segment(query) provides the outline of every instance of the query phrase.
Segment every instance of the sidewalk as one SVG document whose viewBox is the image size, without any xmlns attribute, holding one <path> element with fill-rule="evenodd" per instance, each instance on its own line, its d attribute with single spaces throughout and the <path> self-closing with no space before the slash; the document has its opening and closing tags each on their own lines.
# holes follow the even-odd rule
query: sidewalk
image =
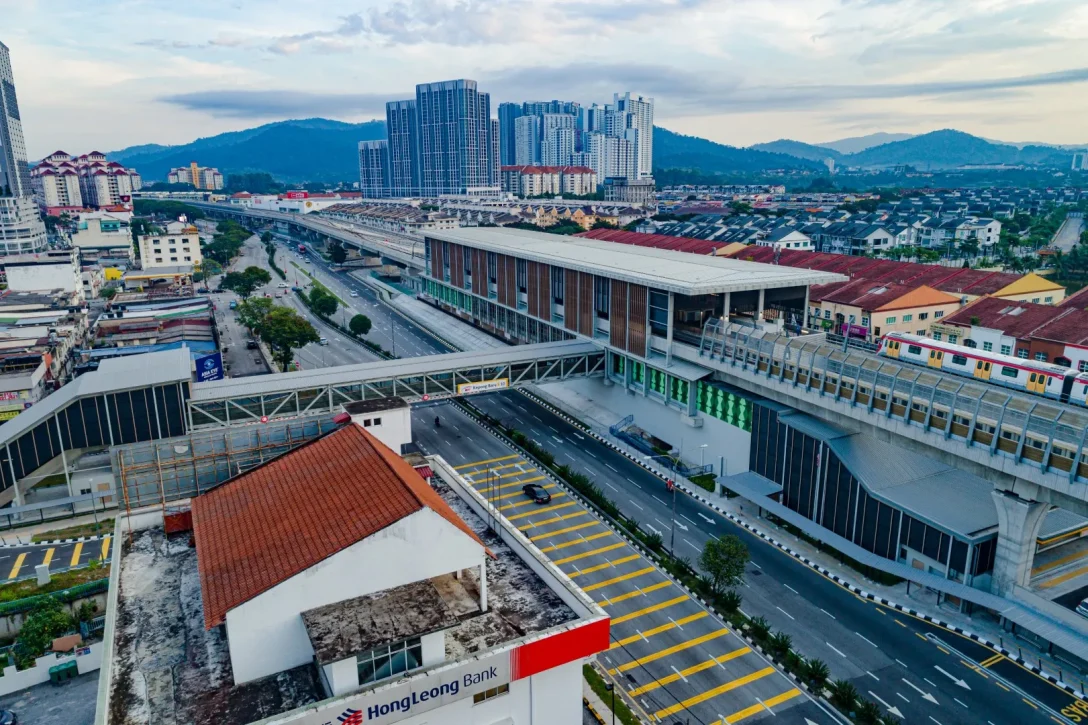
<svg viewBox="0 0 1088 725">
<path fill-rule="evenodd" d="M 100 510 L 96 515 L 88 514 L 70 518 L 58 519 L 26 527 L 0 532 L 0 545 L 12 545 L 29 544 L 34 535 L 85 524 L 92 524 L 96 521 L 117 517 L 117 509 L 107 509 L 104 511 Z"/>
<path fill-rule="evenodd" d="M 722 509 L 736 516 L 752 527 L 763 531 L 844 579 L 876 595 L 909 607 L 940 621 L 963 628 L 1015 652 L 1019 648 L 1026 662 L 1039 668 L 1042 674 L 1065 682 L 1084 693 L 1084 686 L 1079 677 L 1071 674 L 1072 666 L 1060 663 L 1038 648 L 1032 640 L 1006 631 L 989 614 L 980 612 L 973 615 L 959 612 L 957 607 L 938 605 L 936 593 L 919 586 L 912 586 L 908 596 L 906 583 L 888 586 L 870 580 L 857 571 L 842 564 L 832 555 L 821 550 L 765 519 L 757 516 L 755 505 L 739 497 L 731 499 L 723 496 L 715 498 L 715 503 Z M 609 433 L 609 426 L 625 416 L 558 384 L 525 386 L 528 391 L 590 426 L 594 432 L 624 450 L 630 451 L 629 446 Z M 707 494 L 689 483 L 691 489 Z"/>
</svg>

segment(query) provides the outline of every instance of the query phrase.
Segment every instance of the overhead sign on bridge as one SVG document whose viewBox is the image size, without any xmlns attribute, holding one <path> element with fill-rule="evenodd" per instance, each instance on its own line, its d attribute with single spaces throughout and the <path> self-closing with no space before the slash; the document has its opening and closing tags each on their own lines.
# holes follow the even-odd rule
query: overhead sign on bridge
<svg viewBox="0 0 1088 725">
<path fill-rule="evenodd" d="M 495 391 L 509 388 L 509 378 L 498 378 L 493 380 L 458 384 L 457 389 L 458 395 L 467 395 Z"/>
</svg>

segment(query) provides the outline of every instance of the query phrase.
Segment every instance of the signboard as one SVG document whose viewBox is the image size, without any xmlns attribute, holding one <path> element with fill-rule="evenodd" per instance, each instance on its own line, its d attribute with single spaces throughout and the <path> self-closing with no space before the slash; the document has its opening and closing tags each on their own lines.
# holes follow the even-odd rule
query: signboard
<svg viewBox="0 0 1088 725">
<path fill-rule="evenodd" d="M 457 387 L 457 395 L 468 395 L 505 389 L 509 388 L 509 378 L 498 378 L 489 381 L 485 381 L 474 383 L 460 383 Z"/>
<path fill-rule="evenodd" d="M 869 328 L 849 323 L 844 323 L 841 328 L 841 334 L 847 336 L 866 337 L 868 334 L 868 329 Z"/>
<path fill-rule="evenodd" d="M 222 359 L 221 353 L 217 353 L 197 358 L 196 362 L 197 382 L 205 382 L 224 379 L 224 375 Z"/>
<path fill-rule="evenodd" d="M 19 399 L 19 393 L 16 391 L 9 391 L 0 393 L 0 401 L 10 401 Z"/>
<path fill-rule="evenodd" d="M 10 420 L 16 417 L 23 410 L 19 409 L 11 410 L 0 411 L 0 421 L 5 421 Z"/>
<path fill-rule="evenodd" d="M 285 199 L 307 199 L 309 195 L 307 191 L 288 191 L 285 195 Z"/>
</svg>

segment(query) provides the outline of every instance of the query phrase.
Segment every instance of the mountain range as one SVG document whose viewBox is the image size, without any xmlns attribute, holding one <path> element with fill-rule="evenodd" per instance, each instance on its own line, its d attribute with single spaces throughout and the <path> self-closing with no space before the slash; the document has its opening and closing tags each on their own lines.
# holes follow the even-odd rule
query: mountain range
<svg viewBox="0 0 1088 725">
<path fill-rule="evenodd" d="M 1033 144 L 1021 146 L 994 142 L 955 130 L 942 130 L 920 135 L 878 133 L 815 145 L 787 139 L 745 147 L 735 147 L 654 127 L 654 170 L 674 170 L 702 175 L 756 174 L 773 170 L 822 171 L 828 159 L 841 167 L 875 168 L 908 165 L 925 170 L 949 169 L 964 165 L 993 164 L 1019 164 L 1068 169 L 1072 152 L 1061 147 Z M 169 170 L 192 163 L 219 168 L 224 174 L 266 172 L 285 182 L 351 180 L 357 177 L 357 142 L 385 138 L 385 122 L 378 120 L 355 124 L 319 118 L 275 122 L 249 129 L 202 138 L 187 144 L 173 146 L 150 144 L 130 147 L 107 154 L 111 159 L 139 170 L 146 182 L 164 181 Z"/>
</svg>

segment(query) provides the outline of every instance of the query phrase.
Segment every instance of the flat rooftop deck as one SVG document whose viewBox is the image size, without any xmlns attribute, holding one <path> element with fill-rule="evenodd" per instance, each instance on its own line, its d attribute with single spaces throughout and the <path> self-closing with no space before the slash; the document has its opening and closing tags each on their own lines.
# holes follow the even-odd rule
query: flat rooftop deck
<svg viewBox="0 0 1088 725">
<path fill-rule="evenodd" d="M 178 725 L 243 725 L 324 700 L 316 669 L 310 664 L 240 686 L 232 684 L 230 655 L 222 627 L 205 631 L 196 550 L 188 546 L 189 534 L 166 538 L 161 527 L 136 533 L 122 551 L 113 676 L 110 685 L 110 721 L 116 725 L 168 722 Z M 460 584 L 469 596 L 450 591 L 449 576 L 430 580 L 449 604 L 457 623 L 446 631 L 446 662 L 453 662 L 580 618 L 507 546 L 487 530 L 486 524 L 448 487 L 438 482 L 439 493 L 498 558 L 487 561 L 488 612 L 481 614 L 470 598 L 478 592 L 478 580 L 467 570 Z"/>
</svg>

